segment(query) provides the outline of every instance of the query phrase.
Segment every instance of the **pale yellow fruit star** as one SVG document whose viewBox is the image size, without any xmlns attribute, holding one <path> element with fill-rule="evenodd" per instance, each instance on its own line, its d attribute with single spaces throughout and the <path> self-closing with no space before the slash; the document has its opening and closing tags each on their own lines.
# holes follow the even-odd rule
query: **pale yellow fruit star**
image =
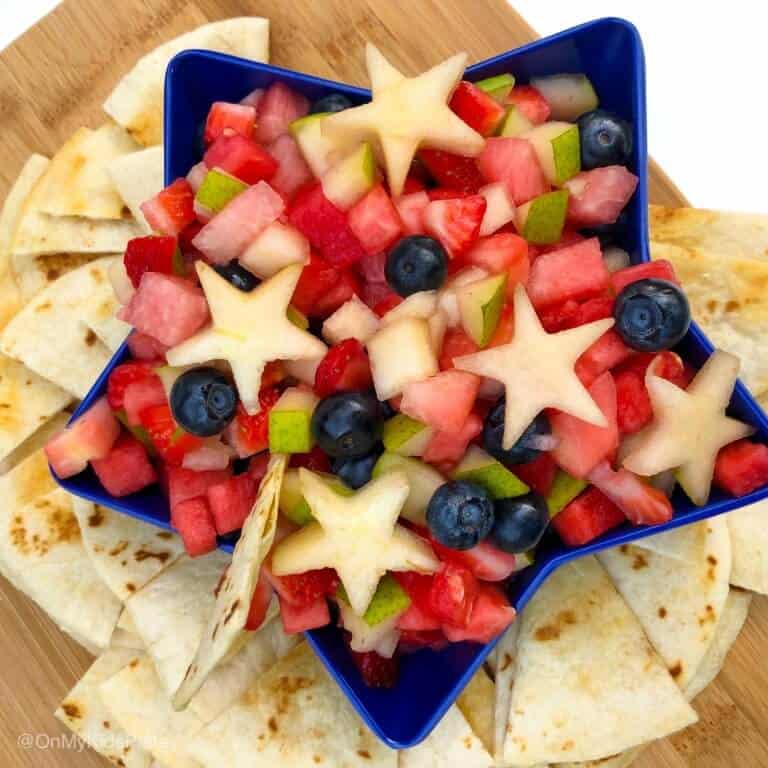
<svg viewBox="0 0 768 768">
<path fill-rule="evenodd" d="M 361 617 L 369 606 L 382 576 L 388 571 L 415 571 L 423 573 L 435 572 L 440 565 L 431 548 L 420 538 L 399 524 L 397 520 L 410 491 L 407 475 L 398 471 L 384 474 L 351 496 L 341 496 L 317 475 L 302 467 L 299 471 L 302 492 L 316 520 L 283 540 L 275 549 L 272 556 L 272 572 L 279 577 L 328 567 L 335 569 L 346 591 L 351 607 Z"/>
<path fill-rule="evenodd" d="M 465 53 L 458 54 L 416 77 L 408 78 L 391 65 L 377 48 L 369 43 L 366 48 L 366 60 L 372 91 L 372 101 L 358 107 L 344 110 L 326 118 L 322 125 L 323 134 L 351 143 L 363 140 L 376 139 L 384 159 L 390 191 L 395 198 L 402 193 L 406 177 L 416 151 L 421 147 L 439 149 L 467 156 L 477 156 L 482 150 L 486 140 L 457 116 L 448 106 L 450 98 L 463 73 L 467 57 Z"/>
<path fill-rule="evenodd" d="M 455 368 L 500 381 L 504 385 L 506 393 L 505 426 L 503 444 L 504 449 L 511 448 L 538 414 L 545 408 L 555 408 L 598 426 L 607 426 L 606 418 L 575 373 L 575 365 L 581 354 L 613 325 L 613 319 L 603 319 L 551 335 L 545 331 L 523 286 L 517 285 L 514 296 L 514 336 L 510 343 L 454 359 Z"/>
<path fill-rule="evenodd" d="M 649 476 L 671 469 L 677 469 L 676 476 L 684 490 L 695 504 L 704 505 L 708 499 L 717 455 L 720 449 L 734 441 L 748 436 L 756 431 L 750 426 L 725 415 L 734 388 L 740 365 L 739 358 L 722 350 L 716 350 L 699 371 L 687 390 L 682 389 L 665 379 L 652 375 L 647 376 L 646 383 L 653 409 L 654 420 L 645 430 L 633 438 L 630 453 L 624 458 L 623 466 L 640 475 Z"/>
<path fill-rule="evenodd" d="M 293 265 L 285 268 L 250 292 L 240 291 L 204 262 L 198 261 L 196 265 L 198 275 L 210 309 L 212 321 L 210 325 L 167 352 L 166 358 L 171 367 L 225 360 L 230 364 L 239 395 L 247 412 L 252 415 L 260 410 L 259 396 L 262 374 L 266 363 L 275 360 L 302 360 L 322 357 L 328 348 L 311 334 L 299 328 L 288 319 L 286 312 L 302 270 L 302 265 Z"/>
</svg>

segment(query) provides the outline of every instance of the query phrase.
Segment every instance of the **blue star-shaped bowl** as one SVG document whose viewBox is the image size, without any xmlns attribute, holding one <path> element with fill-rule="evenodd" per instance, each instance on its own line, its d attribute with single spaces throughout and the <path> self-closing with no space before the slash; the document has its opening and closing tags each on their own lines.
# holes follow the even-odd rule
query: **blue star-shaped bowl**
<svg viewBox="0 0 768 768">
<path fill-rule="evenodd" d="M 646 108 L 643 50 L 636 28 L 622 19 L 604 19 L 591 22 L 508 52 L 468 68 L 466 77 L 474 81 L 510 71 L 523 83 L 532 77 L 567 72 L 584 72 L 595 86 L 602 105 L 633 123 L 635 140 L 631 169 L 641 180 L 628 208 L 629 224 L 620 244 L 630 252 L 634 263 L 648 261 Z M 308 633 L 306 637 L 363 719 L 380 738 L 398 750 L 416 745 L 430 733 L 495 645 L 460 643 L 440 652 L 425 650 L 403 658 L 399 682 L 393 690 L 373 690 L 365 686 L 355 668 L 338 629 L 332 627 Z M 370 100 L 369 91 L 283 69 L 206 51 L 186 51 L 175 57 L 168 68 L 165 98 L 165 179 L 167 183 L 186 174 L 201 158 L 201 130 L 213 101 L 238 101 L 252 90 L 280 79 L 312 100 L 332 92 L 343 92 L 357 104 Z M 519 575 L 510 594 L 518 612 L 555 568 L 573 559 L 737 508 L 768 496 L 768 487 L 738 500 L 714 491 L 707 505 L 696 508 L 680 490 L 673 496 L 674 520 L 656 527 L 634 527 L 628 523 L 581 548 L 567 548 L 553 534 L 542 543 L 534 565 Z M 69 491 L 161 527 L 170 528 L 168 503 L 157 487 L 120 499 L 110 497 L 90 470 L 60 483 Z M 741 382 L 735 389 L 729 413 L 757 427 L 757 438 L 768 443 L 768 420 Z M 712 345 L 694 325 L 677 350 L 683 358 L 699 368 L 712 351 Z M 78 410 L 79 414 L 104 393 L 110 371 L 129 356 L 125 345 L 114 357 Z M 232 550 L 232 544 L 222 543 L 222 548 Z"/>
</svg>

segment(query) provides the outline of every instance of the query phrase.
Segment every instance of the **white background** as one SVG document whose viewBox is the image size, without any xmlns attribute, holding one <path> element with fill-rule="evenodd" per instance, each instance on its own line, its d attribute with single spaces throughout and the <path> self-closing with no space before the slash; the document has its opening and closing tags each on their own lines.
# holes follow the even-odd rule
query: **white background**
<svg viewBox="0 0 768 768">
<path fill-rule="evenodd" d="M 649 145 L 652 153 L 696 206 L 768 212 L 768 197 L 765 192 L 768 175 L 768 91 L 766 84 L 766 30 L 768 15 L 761 0 L 730 0 L 726 5 L 689 0 L 514 0 L 513 5 L 543 36 L 601 15 L 622 16 L 636 23 L 644 41 L 648 73 Z M 54 0 L 0 0 L 0 48 L 4 47 L 58 3 Z"/>
</svg>

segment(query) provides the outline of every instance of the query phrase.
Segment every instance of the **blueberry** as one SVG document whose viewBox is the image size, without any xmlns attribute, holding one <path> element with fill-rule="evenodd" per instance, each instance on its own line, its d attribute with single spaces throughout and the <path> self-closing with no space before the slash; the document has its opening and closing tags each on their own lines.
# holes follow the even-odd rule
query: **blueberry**
<svg viewBox="0 0 768 768">
<path fill-rule="evenodd" d="M 310 114 L 325 113 L 333 113 L 345 110 L 354 106 L 350 99 L 346 96 L 340 93 L 332 93 L 313 102 L 310 108 Z"/>
<path fill-rule="evenodd" d="M 633 138 L 632 126 L 628 122 L 605 110 L 598 109 L 583 115 L 578 119 L 581 151 L 581 166 L 583 171 L 610 165 L 626 165 L 629 161 L 632 150 Z"/>
<path fill-rule="evenodd" d="M 626 286 L 617 296 L 614 308 L 614 316 L 617 331 L 628 346 L 643 352 L 656 352 L 674 347 L 684 337 L 691 323 L 691 314 L 688 301 L 682 290 L 674 283 L 660 279 L 650 278 L 637 281 Z"/>
<path fill-rule="evenodd" d="M 240 265 L 238 261 L 235 259 L 228 263 L 230 264 L 215 266 L 215 271 L 234 286 L 234 287 L 243 292 L 252 292 L 259 284 L 259 279 L 246 269 Z"/>
<path fill-rule="evenodd" d="M 541 451 L 535 445 L 535 438 L 550 435 L 551 429 L 547 416 L 543 412 L 537 415 L 518 440 L 508 451 L 503 448 L 503 441 L 505 418 L 505 398 L 501 397 L 486 416 L 482 435 L 484 446 L 487 452 L 500 461 L 509 464 L 520 464 L 529 462 L 537 458 Z"/>
<path fill-rule="evenodd" d="M 349 487 L 356 490 L 367 484 L 371 479 L 373 469 L 383 449 L 379 444 L 372 453 L 358 458 L 337 458 L 333 460 L 332 467 L 332 471 Z"/>
<path fill-rule="evenodd" d="M 465 550 L 473 548 L 489 535 L 494 525 L 494 505 L 489 495 L 483 487 L 469 481 L 452 481 L 444 484 L 437 489 L 431 498 L 427 508 L 427 521 L 431 534 L 437 542 L 447 547 L 458 550 Z"/>
<path fill-rule="evenodd" d="M 170 395 L 170 405 L 174 418 L 185 431 L 201 437 L 212 436 L 221 432 L 232 420 L 235 414 L 238 398 L 234 386 L 222 372 L 212 367 L 202 367 L 189 370 L 179 376 L 172 387 Z"/>
<path fill-rule="evenodd" d="M 495 522 L 491 535 L 492 540 L 499 548 L 508 553 L 515 554 L 528 551 L 537 545 L 548 527 L 550 520 L 548 508 L 545 499 L 534 491 L 523 496 L 500 499 L 495 502 Z"/>
<path fill-rule="evenodd" d="M 312 432 L 320 448 L 332 458 L 361 458 L 371 453 L 380 439 L 382 422 L 379 403 L 372 394 L 360 392 L 340 392 L 325 398 L 317 405 L 312 417 Z"/>
<path fill-rule="evenodd" d="M 585 237 L 598 237 L 602 248 L 604 248 L 614 245 L 621 245 L 623 241 L 629 226 L 629 215 L 625 208 L 619 215 L 614 223 L 598 225 L 590 228 L 585 228 L 578 231 Z"/>
<path fill-rule="evenodd" d="M 420 235 L 403 237 L 388 254 L 385 269 L 386 280 L 392 289 L 401 296 L 406 297 L 417 292 L 439 289 L 446 279 L 448 259 L 445 249 L 439 242 L 432 238 Z"/>
</svg>

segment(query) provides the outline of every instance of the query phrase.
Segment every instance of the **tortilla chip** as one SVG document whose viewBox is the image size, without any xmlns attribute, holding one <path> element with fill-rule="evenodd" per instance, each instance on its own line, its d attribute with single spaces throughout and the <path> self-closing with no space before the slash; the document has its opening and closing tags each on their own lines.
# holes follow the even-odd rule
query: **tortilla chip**
<svg viewBox="0 0 768 768">
<path fill-rule="evenodd" d="M 763 594 L 768 594 L 768 510 L 768 499 L 727 513 L 726 520 L 731 538 L 733 554 L 730 581 L 733 585 Z"/>
<path fill-rule="evenodd" d="M 517 641 L 519 633 L 519 618 L 508 628 L 497 645 L 497 653 L 495 671 L 494 733 L 493 754 L 499 762 L 503 759 L 503 752 L 509 718 L 512 692 L 515 676 Z"/>
<path fill-rule="evenodd" d="M 207 24 L 163 44 L 139 60 L 130 72 L 125 75 L 104 103 L 103 108 L 118 124 L 122 125 L 137 142 L 144 146 L 153 146 L 163 143 L 163 100 L 165 77 L 169 62 L 179 52 L 186 49 L 206 49 L 266 62 L 269 57 L 269 20 L 257 17 L 240 17 Z"/>
<path fill-rule="evenodd" d="M 152 756 L 113 722 L 109 711 L 101 698 L 100 685 L 123 669 L 136 655 L 132 650 L 118 648 L 111 648 L 98 658 L 64 700 L 55 713 L 56 717 L 83 741 L 115 765 L 125 768 L 150 768 Z"/>
<path fill-rule="evenodd" d="M 89 305 L 94 294 L 107 289 L 110 284 L 107 270 L 113 258 L 102 258 L 65 275 L 40 293 L 15 316 L 0 336 L 0 351 L 22 362 L 29 368 L 78 398 L 83 399 L 112 356 L 110 351 L 82 321 L 83 312 Z"/>
<path fill-rule="evenodd" d="M 106 584 L 121 601 L 126 601 L 159 574 L 173 564 L 185 552 L 183 543 L 177 535 L 112 510 L 77 499 L 73 505 L 82 533 L 84 545 L 97 571 Z"/>
<path fill-rule="evenodd" d="M 114 159 L 108 166 L 108 172 L 118 193 L 137 221 L 149 234 L 152 230 L 140 208 L 141 204 L 153 197 L 164 188 L 164 154 L 162 146 L 157 146 Z"/>
<path fill-rule="evenodd" d="M 119 220 L 126 218 L 128 212 L 107 171 L 107 165 L 113 160 L 136 151 L 139 147 L 120 126 L 109 123 L 94 131 L 87 128 L 77 130 L 52 159 L 42 181 L 39 199 L 39 212 L 55 216 L 70 216 L 104 220 L 108 219 Z"/>
<path fill-rule="evenodd" d="M 0 462 L 0 476 L 7 473 L 34 453 L 43 448 L 50 438 L 65 428 L 71 415 L 67 411 L 63 411 L 48 421 L 20 444 Z"/>
<path fill-rule="evenodd" d="M 614 756 L 598 760 L 592 761 L 568 763 L 562 763 L 558 764 L 557 768 L 628 768 L 640 755 L 647 745 L 641 745 Z"/>
<path fill-rule="evenodd" d="M 482 665 L 457 699 L 456 704 L 489 755 L 493 754 L 494 728 L 494 702 L 495 690 L 493 682 Z"/>
<path fill-rule="evenodd" d="M 119 302 L 110 283 L 100 285 L 98 291 L 88 298 L 85 304 L 82 319 L 84 324 L 93 331 L 96 335 L 111 352 L 116 352 L 132 330 L 131 326 L 117 317 L 117 313 L 122 306 Z"/>
<path fill-rule="evenodd" d="M 368 731 L 341 690 L 333 681 L 307 645 L 302 643 L 252 685 L 237 703 L 200 731 L 189 743 L 188 752 L 205 768 L 251 768 L 255 766 L 312 766 L 318 764 L 314 757 L 319 757 L 322 765 L 337 768 L 359 768 L 363 764 L 371 768 L 396 768 L 397 753 L 387 747 Z M 463 716 L 454 708 L 457 716 L 463 720 Z"/>
<path fill-rule="evenodd" d="M 138 652 L 144 652 L 145 648 L 142 640 L 136 631 L 129 613 L 124 608 L 110 641 L 110 648 L 123 648 L 132 650 Z"/>
<path fill-rule="evenodd" d="M 59 253 L 31 256 L 13 256 L 14 272 L 22 305 L 25 305 L 40 292 L 64 275 L 92 261 L 94 256 L 86 254 L 74 254 Z"/>
<path fill-rule="evenodd" d="M 276 530 L 280 490 L 288 456 L 281 454 L 272 454 L 267 471 L 262 481 L 258 497 L 242 528 L 242 532 L 234 551 L 231 565 L 218 592 L 215 607 L 204 633 L 196 655 L 186 672 L 184 679 L 173 698 L 175 708 L 185 707 L 211 673 L 242 641 L 252 599 L 259 575 L 261 564 L 271 548 Z"/>
<path fill-rule="evenodd" d="M 504 755 L 505 762 L 526 767 L 542 762 L 555 762 L 596 760 L 670 734 L 691 724 L 698 719 L 644 635 L 638 622 L 594 557 L 586 557 L 558 568 L 544 583 L 518 619 L 520 623 L 516 669 Z"/>
<path fill-rule="evenodd" d="M 673 678 L 682 689 L 686 689 L 696 672 L 714 639 L 729 591 L 729 577 L 731 570 L 731 542 L 724 517 L 716 517 L 665 533 L 666 550 L 678 553 L 673 558 L 639 546 L 625 545 L 599 553 L 598 558 L 607 571 L 617 589 L 637 617 L 650 642 L 664 661 Z"/>
</svg>

